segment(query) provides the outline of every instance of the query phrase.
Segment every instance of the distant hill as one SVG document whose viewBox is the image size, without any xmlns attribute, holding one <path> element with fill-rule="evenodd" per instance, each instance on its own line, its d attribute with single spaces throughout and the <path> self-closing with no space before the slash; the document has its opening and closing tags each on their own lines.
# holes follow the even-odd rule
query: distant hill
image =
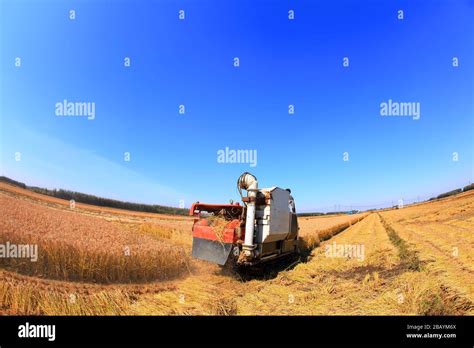
<svg viewBox="0 0 474 348">
<path fill-rule="evenodd" d="M 98 206 L 123 209 L 134 211 L 153 213 L 180 215 L 188 215 L 188 209 L 177 208 L 168 206 L 144 204 L 121 201 L 78 192 L 60 189 L 54 189 L 52 190 L 33 186 L 29 186 L 23 183 L 4 176 L 0 176 L 0 181 L 38 193 L 50 196 L 67 200 L 73 200 L 80 203 L 88 204 Z"/>
</svg>

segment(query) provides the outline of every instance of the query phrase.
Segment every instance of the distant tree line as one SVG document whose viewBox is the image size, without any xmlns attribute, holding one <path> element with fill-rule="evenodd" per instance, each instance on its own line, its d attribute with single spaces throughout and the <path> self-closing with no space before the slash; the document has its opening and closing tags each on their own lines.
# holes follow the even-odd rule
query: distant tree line
<svg viewBox="0 0 474 348">
<path fill-rule="evenodd" d="M 474 183 L 470 184 L 466 186 L 463 188 L 463 192 L 470 191 L 468 190 L 473 190 L 474 188 Z"/>
<path fill-rule="evenodd" d="M 474 189 L 474 184 L 470 184 L 462 188 L 457 189 L 443 193 L 435 197 L 430 198 L 429 201 L 431 201 L 447 197 L 458 194 L 459 193 L 468 191 Z"/>
<path fill-rule="evenodd" d="M 186 209 L 172 207 L 159 205 L 155 205 L 135 203 L 99 197 L 93 195 L 72 191 L 60 189 L 54 189 L 52 190 L 44 188 L 29 186 L 24 183 L 20 182 L 4 176 L 0 176 L 0 182 L 5 182 L 31 191 L 50 196 L 67 200 L 73 200 L 80 203 L 89 204 L 99 206 L 152 213 L 156 213 L 180 215 L 188 215 L 188 210 Z M 470 184 L 465 187 L 443 193 L 435 197 L 431 198 L 427 201 L 431 201 L 451 196 L 474 189 L 474 184 Z M 361 211 L 355 210 L 351 210 L 349 211 L 339 211 L 323 213 L 319 212 L 298 213 L 297 215 L 302 217 L 309 216 L 334 215 L 337 214 L 356 214 Z M 365 210 L 368 211 L 374 211 L 378 209 Z"/>
<path fill-rule="evenodd" d="M 4 182 L 38 193 L 67 200 L 73 200 L 80 203 L 88 204 L 105 207 L 116 208 L 134 211 L 180 215 L 188 215 L 188 210 L 186 209 L 172 207 L 159 205 L 155 205 L 135 203 L 99 197 L 93 195 L 72 191 L 60 189 L 49 189 L 31 186 L 27 186 L 26 184 L 17 181 L 4 176 L 0 176 L 0 181 Z"/>
<path fill-rule="evenodd" d="M 13 185 L 16 186 L 26 189 L 27 187 L 27 185 L 21 182 L 19 182 L 17 181 L 4 176 L 0 176 L 0 180 L 1 182 L 5 182 Z"/>
<path fill-rule="evenodd" d="M 325 213 L 317 212 L 309 212 L 307 213 L 297 213 L 297 216 L 305 217 L 314 216 L 318 216 L 325 215 Z"/>
<path fill-rule="evenodd" d="M 436 197 L 438 199 L 444 198 L 447 197 L 454 195 L 455 195 L 462 192 L 464 190 L 462 189 L 454 189 L 456 190 L 449 191 L 441 194 Z"/>
<path fill-rule="evenodd" d="M 315 216 L 329 215 L 348 214 L 356 214 L 360 212 L 357 210 L 350 210 L 348 211 L 338 211 L 322 213 L 323 212 L 316 212 L 302 213 L 298 213 L 297 215 L 302 217 Z"/>
</svg>

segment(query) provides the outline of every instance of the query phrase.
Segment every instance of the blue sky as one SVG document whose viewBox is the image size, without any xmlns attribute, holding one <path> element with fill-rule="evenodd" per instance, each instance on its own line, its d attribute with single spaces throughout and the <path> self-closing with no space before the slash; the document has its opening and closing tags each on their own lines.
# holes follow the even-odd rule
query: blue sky
<svg viewBox="0 0 474 348">
<path fill-rule="evenodd" d="M 244 170 L 256 174 L 261 186 L 291 187 L 300 211 L 333 210 L 335 206 L 361 208 L 430 196 L 468 184 L 474 177 L 474 38 L 474 3 L 470 1 L 235 1 L 60 1 L 4 0 L 1 4 L 1 173 L 31 185 L 70 189 L 118 199 L 177 206 L 182 199 L 187 207 L 195 200 L 219 203 L 238 198 L 235 181 Z M 380 116 L 380 103 L 389 100 L 420 103 L 420 119 Z M 65 99 L 72 102 L 94 102 L 96 118 L 56 116 L 55 105 Z M 224 148 L 257 150 L 257 166 L 217 162 L 217 151 Z M 295 10 L 295 20 L 288 20 L 288 10 Z M 178 114 L 179 104 L 185 105 L 186 114 Z M 130 57 L 131 67 L 124 67 L 124 57 Z M 288 115 L 289 104 L 295 105 L 295 114 Z M 185 20 L 177 18 L 180 9 L 185 10 Z M 396 19 L 399 10 L 404 10 L 404 20 Z M 240 59 L 240 67 L 233 67 L 234 56 Z M 459 67 L 452 66 L 453 56 L 459 58 Z M 349 57 L 349 67 L 343 67 L 343 57 Z M 69 19 L 69 10 L 75 10 L 76 19 Z M 124 152 L 129 152 L 131 161 L 124 161 Z M 343 161 L 343 152 L 348 152 L 350 161 Z M 14 160 L 16 152 L 21 152 L 21 161 Z M 15 66 L 15 58 L 21 58 L 21 67 Z M 453 161 L 453 152 L 458 153 L 458 161 Z"/>
</svg>

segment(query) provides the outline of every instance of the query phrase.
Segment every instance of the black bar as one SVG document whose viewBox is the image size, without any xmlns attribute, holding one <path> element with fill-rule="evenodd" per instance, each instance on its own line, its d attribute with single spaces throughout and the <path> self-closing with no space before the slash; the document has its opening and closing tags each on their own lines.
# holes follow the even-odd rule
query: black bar
<svg viewBox="0 0 474 348">
<path fill-rule="evenodd" d="M 145 344 L 189 344 L 193 345 L 230 344 L 238 345 L 247 342 L 260 345 L 283 344 L 293 347 L 297 343 L 313 346 L 326 345 L 382 344 L 397 345 L 435 346 L 444 345 L 451 347 L 456 346 L 472 347 L 474 342 L 474 317 L 438 317 L 402 316 L 382 317 L 375 316 L 285 317 L 123 317 L 102 317 L 13 316 L 0 318 L 0 344 L 2 348 L 17 345 L 95 344 L 126 344 L 130 345 Z M 46 338 L 22 338 L 18 336 L 19 326 L 27 323 L 36 325 L 55 324 L 55 339 L 52 343 Z M 408 334 L 456 334 L 456 337 L 448 337 L 437 338 L 431 337 L 409 338 Z M 250 327 L 250 332 L 243 334 Z M 409 324 L 413 329 L 407 329 Z"/>
</svg>

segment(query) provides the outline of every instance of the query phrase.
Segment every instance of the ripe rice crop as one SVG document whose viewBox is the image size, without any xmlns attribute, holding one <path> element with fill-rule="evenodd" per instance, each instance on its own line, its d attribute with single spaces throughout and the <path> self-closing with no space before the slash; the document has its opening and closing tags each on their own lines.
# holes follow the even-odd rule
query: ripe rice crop
<svg viewBox="0 0 474 348">
<path fill-rule="evenodd" d="M 54 209 L 11 197 L 0 193 L 0 209 L 2 218 L 0 220 L 0 244 L 36 244 L 38 248 L 38 258 L 36 262 L 23 258 L 0 258 L 0 265 L 24 274 L 48 278 L 107 283 L 114 282 L 137 282 L 173 278 L 186 271 L 189 257 L 183 248 L 163 240 L 158 240 L 142 233 L 133 233 L 116 223 L 66 210 Z"/>
<path fill-rule="evenodd" d="M 173 243 L 182 245 L 186 249 L 190 250 L 192 243 L 192 237 L 190 225 L 184 229 L 183 227 L 179 228 L 165 226 L 158 224 L 151 223 L 147 222 L 139 225 L 138 231 L 156 239 L 163 240 L 172 241 Z"/>
<path fill-rule="evenodd" d="M 356 215 L 342 215 L 326 217 L 320 217 L 300 218 L 299 224 L 301 227 L 300 236 L 301 234 L 299 245 L 302 250 L 311 250 L 320 245 L 320 243 L 328 239 L 363 219 L 368 214 L 358 214 Z"/>
</svg>

